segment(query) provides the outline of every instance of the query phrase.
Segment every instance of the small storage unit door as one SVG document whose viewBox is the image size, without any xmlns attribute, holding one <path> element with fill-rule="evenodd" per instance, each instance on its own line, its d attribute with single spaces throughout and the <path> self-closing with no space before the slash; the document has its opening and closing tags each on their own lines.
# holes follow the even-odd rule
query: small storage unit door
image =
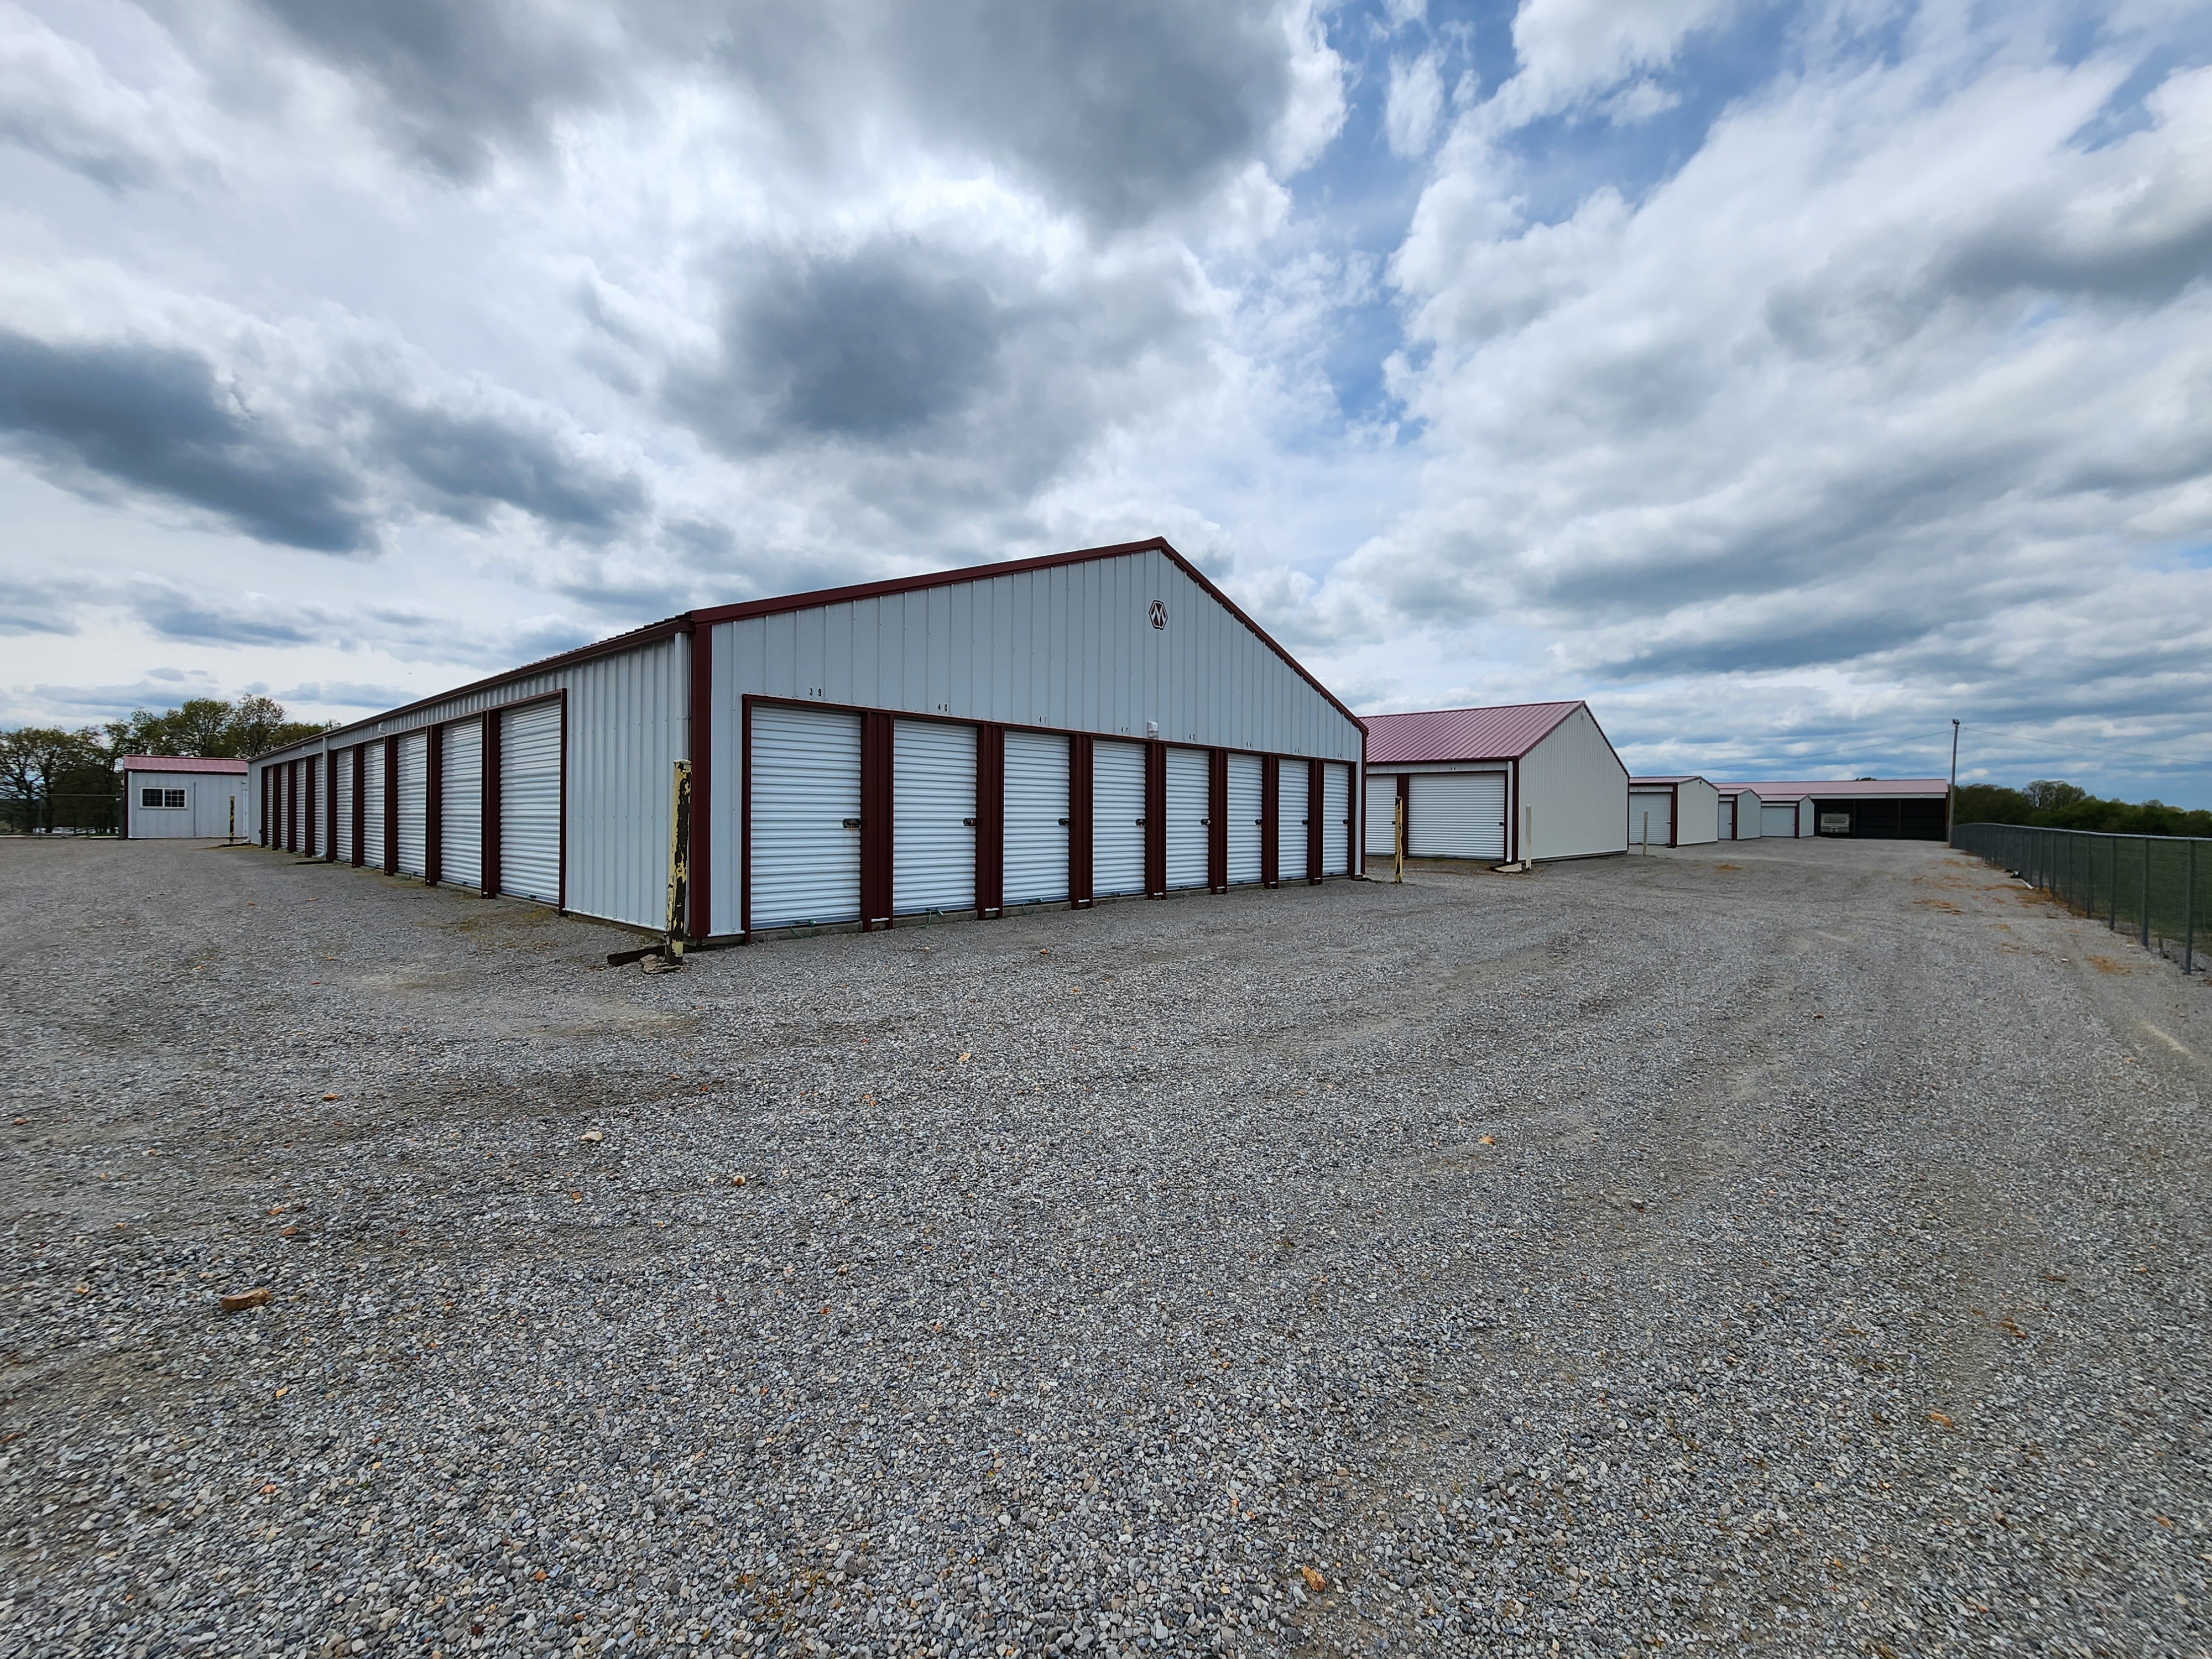
<svg viewBox="0 0 2212 1659">
<path fill-rule="evenodd" d="M 1066 738 L 1010 730 L 1005 735 L 1003 902 L 1007 905 L 1065 902 L 1069 898 L 1070 752 Z M 1138 876 L 1141 878 L 1141 842 Z"/>
<path fill-rule="evenodd" d="M 854 921 L 860 915 L 861 746 L 862 720 L 859 715 L 760 703 L 751 712 L 749 767 L 750 926 L 755 929 Z"/>
<path fill-rule="evenodd" d="M 1409 854 L 1422 857 L 1502 860 L 1505 854 L 1505 775 L 1500 772 L 1413 774 L 1410 780 Z"/>
<path fill-rule="evenodd" d="M 1398 775 L 1370 772 L 1366 781 L 1366 818 L 1364 844 L 1369 857 L 1389 857 L 1395 855 L 1395 817 L 1398 797 Z"/>
<path fill-rule="evenodd" d="M 1165 839 L 1166 886 L 1170 890 L 1204 887 L 1208 884 L 1208 821 L 1211 797 L 1210 755 L 1202 750 L 1171 746 L 1165 753 L 1167 827 Z"/>
<path fill-rule="evenodd" d="M 928 721 L 896 720 L 893 726 L 893 912 L 899 915 L 972 911 L 975 906 L 976 736 L 974 726 Z"/>
<path fill-rule="evenodd" d="M 1261 757 L 1231 752 L 1227 757 L 1227 878 L 1231 884 L 1259 883 L 1262 878 L 1262 836 L 1264 766 Z"/>
<path fill-rule="evenodd" d="M 1672 842 L 1672 798 L 1670 793 L 1654 792 L 1631 793 L 1629 799 L 1629 839 L 1632 845 L 1667 845 Z"/>
<path fill-rule="evenodd" d="M 1146 813 L 1145 749 L 1140 744 L 1099 738 L 1093 744 L 1092 885 L 1095 896 L 1139 895 L 1145 890 Z"/>
<path fill-rule="evenodd" d="M 1352 799 L 1352 768 L 1346 763 L 1325 763 L 1323 780 L 1322 875 L 1340 876 L 1351 874 Z"/>
<path fill-rule="evenodd" d="M 319 774 L 323 763 L 319 755 L 302 761 L 300 764 L 302 816 L 300 847 L 304 854 L 314 855 L 322 850 L 320 843 L 324 829 Z"/>
<path fill-rule="evenodd" d="M 441 748 L 441 881 L 465 887 L 479 887 L 482 880 L 482 841 L 483 727 L 481 722 L 471 720 L 444 726 Z"/>
<path fill-rule="evenodd" d="M 354 799 L 354 769 L 356 750 L 349 748 L 337 755 L 336 819 L 334 850 L 338 860 L 350 862 L 354 853 L 354 836 L 352 816 Z"/>
<path fill-rule="evenodd" d="M 1761 836 L 1792 837 L 1796 834 L 1798 807 L 1795 802 L 1779 805 L 1761 805 Z"/>
<path fill-rule="evenodd" d="M 503 893 L 555 904 L 561 902 L 562 725 L 560 704 L 548 701 L 503 714 L 500 720 L 499 805 L 500 887 Z"/>
<path fill-rule="evenodd" d="M 287 763 L 288 819 L 285 845 L 288 850 L 299 851 L 305 848 L 304 823 L 304 797 L 306 787 L 306 767 L 296 762 Z"/>
<path fill-rule="evenodd" d="M 398 746 L 398 868 L 400 873 L 420 877 L 427 872 L 428 735 L 419 732 L 400 737 Z"/>
<path fill-rule="evenodd" d="M 1717 838 L 1723 840 L 1733 840 L 1735 836 L 1736 801 L 1732 798 L 1723 798 L 1718 801 L 1717 817 Z"/>
<path fill-rule="evenodd" d="M 1277 811 L 1279 881 L 1286 883 L 1308 879 L 1310 765 L 1305 760 L 1285 758 L 1279 766 Z"/>
<path fill-rule="evenodd" d="M 381 871 L 385 858 L 386 751 L 381 741 L 363 745 L 362 853 L 363 866 Z"/>
</svg>

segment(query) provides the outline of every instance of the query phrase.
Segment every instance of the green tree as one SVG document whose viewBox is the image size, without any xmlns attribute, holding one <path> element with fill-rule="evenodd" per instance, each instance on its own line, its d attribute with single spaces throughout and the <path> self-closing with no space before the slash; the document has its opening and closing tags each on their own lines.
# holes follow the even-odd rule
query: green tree
<svg viewBox="0 0 2212 1659">
<path fill-rule="evenodd" d="M 326 730 L 331 723 L 292 720 L 282 705 L 264 696 L 249 695 L 234 702 L 215 698 L 195 698 L 159 714 L 142 708 L 108 728 L 117 752 L 167 756 L 245 758 Z"/>
<path fill-rule="evenodd" d="M 11 829 L 65 827 L 95 830 L 112 829 L 120 781 L 106 733 L 97 728 L 22 727 L 0 732 L 0 797 L 5 797 L 7 822 Z"/>
</svg>

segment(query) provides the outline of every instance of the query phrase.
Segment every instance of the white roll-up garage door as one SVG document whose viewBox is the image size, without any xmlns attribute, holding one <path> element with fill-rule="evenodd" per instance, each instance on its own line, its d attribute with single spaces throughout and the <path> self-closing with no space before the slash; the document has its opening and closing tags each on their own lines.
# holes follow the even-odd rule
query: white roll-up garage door
<svg viewBox="0 0 2212 1659">
<path fill-rule="evenodd" d="M 1672 797 L 1670 792 L 1632 791 L 1629 795 L 1628 836 L 1631 846 L 1639 847 L 1646 843 L 1656 846 L 1668 845 L 1671 840 Z"/>
<path fill-rule="evenodd" d="M 1170 890 L 1207 886 L 1211 757 L 1206 750 L 1172 746 L 1166 750 L 1166 886 Z"/>
<path fill-rule="evenodd" d="M 1227 757 L 1227 878 L 1231 884 L 1258 883 L 1262 878 L 1263 794 L 1264 769 L 1262 759 L 1255 755 L 1232 753 Z"/>
<path fill-rule="evenodd" d="M 445 726 L 442 741 L 441 881 L 470 888 L 482 885 L 482 847 L 483 725 L 472 720 Z"/>
<path fill-rule="evenodd" d="M 1717 814 L 1717 838 L 1722 840 L 1732 840 L 1735 838 L 1735 817 L 1737 803 L 1734 798 L 1723 798 L 1718 801 Z"/>
<path fill-rule="evenodd" d="M 896 720 L 893 727 L 893 914 L 955 913 L 975 908 L 976 805 L 976 737 L 974 726 L 930 721 Z"/>
<path fill-rule="evenodd" d="M 1093 747 L 1092 891 L 1097 896 L 1140 894 L 1145 890 L 1146 807 L 1145 750 L 1139 744 L 1098 738 Z"/>
<path fill-rule="evenodd" d="M 398 867 L 399 873 L 420 877 L 426 872 L 428 786 L 428 733 L 418 732 L 401 736 L 398 744 Z"/>
<path fill-rule="evenodd" d="M 1352 799 L 1352 769 L 1346 763 L 1324 763 L 1323 791 L 1322 873 L 1327 877 L 1351 874 Z"/>
<path fill-rule="evenodd" d="M 321 764 L 320 757 L 304 759 L 299 765 L 302 819 L 301 829 L 300 847 L 304 854 L 313 855 L 319 851 L 319 835 L 322 828 L 318 773 Z"/>
<path fill-rule="evenodd" d="M 1279 880 L 1286 883 L 1308 879 L 1310 765 L 1305 760 L 1285 758 L 1279 763 L 1278 781 Z"/>
<path fill-rule="evenodd" d="M 1042 902 L 1065 902 L 1069 896 L 1070 762 L 1068 740 L 1060 736 L 1010 730 L 1005 735 L 1003 903 L 1009 906 Z"/>
<path fill-rule="evenodd" d="M 561 900 L 562 726 L 560 703 L 550 700 L 503 714 L 500 720 L 499 811 L 500 864 L 498 884 L 502 893 L 558 905 Z"/>
<path fill-rule="evenodd" d="M 1365 784 L 1366 804 L 1364 844 L 1369 857 L 1391 857 L 1395 852 L 1395 814 L 1398 794 L 1398 775 L 1368 773 Z"/>
<path fill-rule="evenodd" d="M 306 787 L 306 767 L 295 761 L 287 764 L 289 807 L 287 850 L 300 851 L 306 848 L 304 800 Z"/>
<path fill-rule="evenodd" d="M 1415 856 L 1502 860 L 1505 854 L 1505 777 L 1502 772 L 1413 774 L 1411 778 L 1409 854 Z"/>
<path fill-rule="evenodd" d="M 1779 805 L 1761 805 L 1761 833 L 1763 836 L 1792 837 L 1796 834 L 1798 809 L 1795 802 Z"/>
<path fill-rule="evenodd" d="M 336 826 L 334 849 L 339 861 L 350 861 L 354 853 L 353 833 L 354 771 L 356 750 L 349 749 L 337 753 L 336 797 Z"/>
<path fill-rule="evenodd" d="M 749 783 L 750 897 L 750 924 L 755 929 L 854 921 L 860 915 L 861 718 L 856 715 L 770 704 L 756 704 L 752 712 Z"/>
<path fill-rule="evenodd" d="M 362 862 L 367 868 L 382 870 L 385 858 L 386 752 L 383 742 L 374 742 L 363 746 L 364 759 L 362 785 Z"/>
</svg>

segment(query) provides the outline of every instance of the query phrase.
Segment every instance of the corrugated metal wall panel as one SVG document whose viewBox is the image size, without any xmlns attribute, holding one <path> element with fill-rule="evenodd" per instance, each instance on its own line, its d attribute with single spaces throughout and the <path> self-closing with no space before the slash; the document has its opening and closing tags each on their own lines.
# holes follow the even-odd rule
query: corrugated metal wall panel
<svg viewBox="0 0 2212 1659">
<path fill-rule="evenodd" d="M 974 726 L 943 722 L 901 720 L 893 724 L 893 914 L 972 911 L 975 905 L 976 734 Z"/>
<path fill-rule="evenodd" d="M 1352 767 L 1332 761 L 1324 766 L 1323 875 L 1328 876 L 1346 875 L 1351 872 Z"/>
<path fill-rule="evenodd" d="M 1211 797 L 1210 758 L 1206 750 L 1172 746 L 1166 751 L 1166 883 L 1170 890 L 1206 887 L 1208 877 L 1208 822 Z"/>
<path fill-rule="evenodd" d="M 1003 897 L 1006 905 L 1066 901 L 1069 897 L 1070 768 L 1068 739 L 1053 735 L 1009 730 L 1005 738 Z"/>
<path fill-rule="evenodd" d="M 1093 892 L 1097 896 L 1141 894 L 1145 890 L 1145 749 L 1140 744 L 1101 739 L 1093 744 Z"/>
<path fill-rule="evenodd" d="M 441 881 L 462 887 L 480 887 L 482 882 L 483 777 L 483 724 L 477 720 L 447 724 L 442 737 L 441 809 Z"/>
<path fill-rule="evenodd" d="M 561 709 L 557 701 L 535 703 L 504 714 L 500 722 L 500 888 L 502 893 L 556 904 L 560 902 L 561 802 Z"/>
<path fill-rule="evenodd" d="M 398 746 L 398 869 L 400 873 L 419 877 L 426 872 L 428 783 L 428 733 L 416 732 L 401 737 Z"/>
<path fill-rule="evenodd" d="M 860 908 L 861 719 L 856 715 L 764 703 L 755 706 L 752 716 L 751 926 L 756 929 L 857 921 Z"/>
<path fill-rule="evenodd" d="M 1278 770 L 1278 879 L 1284 884 L 1308 879 L 1308 820 L 1309 769 L 1304 763 L 1285 763 Z"/>
<path fill-rule="evenodd" d="M 1505 856 L 1506 780 L 1504 772 L 1415 773 L 1411 779 L 1409 854 L 1415 856 L 1502 860 Z"/>
<path fill-rule="evenodd" d="M 1229 821 L 1227 828 L 1228 879 L 1231 884 L 1258 883 L 1262 878 L 1264 765 L 1259 756 L 1233 753 L 1227 757 L 1227 801 Z"/>
</svg>

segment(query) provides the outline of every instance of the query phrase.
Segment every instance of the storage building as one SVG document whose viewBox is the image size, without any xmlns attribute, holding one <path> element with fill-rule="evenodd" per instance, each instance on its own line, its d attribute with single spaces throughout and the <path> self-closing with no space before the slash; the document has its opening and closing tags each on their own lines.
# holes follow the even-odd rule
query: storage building
<svg viewBox="0 0 2212 1659">
<path fill-rule="evenodd" d="M 1762 804 L 1756 792 L 1746 785 L 1717 785 L 1717 838 L 1723 841 L 1757 839 L 1762 835 Z"/>
<path fill-rule="evenodd" d="M 1628 839 L 1631 846 L 1657 845 L 1674 847 L 1707 843 L 1718 838 L 1719 794 L 1714 784 L 1699 775 L 1632 777 L 1628 801 Z"/>
<path fill-rule="evenodd" d="M 1756 786 L 1764 799 L 1773 799 L 1776 792 L 1800 792 L 1800 835 L 1844 838 L 1945 840 L 1948 835 L 1948 783 L 1945 778 L 1929 779 L 1823 781 Z"/>
<path fill-rule="evenodd" d="M 1368 716 L 1366 842 L 1370 856 L 1389 854 L 1394 845 L 1394 813 L 1404 807 L 1408 856 L 1533 862 L 1625 852 L 1628 773 L 1585 703 L 1576 701 Z"/>
<path fill-rule="evenodd" d="M 676 762 L 689 764 L 688 884 L 679 927 L 695 939 L 743 940 L 784 930 L 1091 903 L 1102 897 L 1314 881 L 1353 871 L 1363 723 L 1164 541 L 1152 541 L 696 611 L 343 727 L 255 760 L 257 820 L 266 844 L 653 930 L 666 924 Z"/>
<path fill-rule="evenodd" d="M 132 839 L 173 838 L 222 839 L 234 834 L 247 836 L 253 823 L 247 787 L 248 763 L 243 760 L 191 757 L 125 756 L 122 762 L 125 803 L 124 836 Z"/>
</svg>

